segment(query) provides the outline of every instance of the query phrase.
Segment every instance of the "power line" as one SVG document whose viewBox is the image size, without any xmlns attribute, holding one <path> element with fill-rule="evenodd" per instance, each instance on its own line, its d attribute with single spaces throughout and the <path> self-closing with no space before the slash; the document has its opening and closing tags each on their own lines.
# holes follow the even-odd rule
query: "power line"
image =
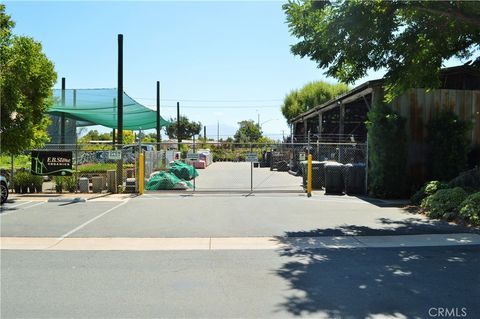
<svg viewBox="0 0 480 319">
<path fill-rule="evenodd" d="M 198 110 L 205 109 L 249 109 L 270 108 L 280 108 L 280 105 L 270 105 L 272 106 L 267 105 L 247 106 L 238 106 L 234 105 L 222 106 L 201 106 L 199 105 L 195 106 L 189 105 L 191 106 L 182 106 L 182 109 L 186 108 L 193 109 L 200 109 Z M 177 106 L 173 105 L 161 105 L 162 108 L 174 108 Z M 150 107 L 154 107 L 151 105 L 146 105 L 146 106 Z"/>
<path fill-rule="evenodd" d="M 230 103 L 243 102 L 274 102 L 283 101 L 283 99 L 231 99 L 227 100 L 219 99 L 184 99 L 178 98 L 180 99 L 161 99 L 162 101 L 166 101 L 193 102 L 200 102 L 217 103 L 221 103 L 226 102 Z M 133 97 L 131 98 L 142 100 L 155 100 L 155 98 L 137 97 Z"/>
</svg>

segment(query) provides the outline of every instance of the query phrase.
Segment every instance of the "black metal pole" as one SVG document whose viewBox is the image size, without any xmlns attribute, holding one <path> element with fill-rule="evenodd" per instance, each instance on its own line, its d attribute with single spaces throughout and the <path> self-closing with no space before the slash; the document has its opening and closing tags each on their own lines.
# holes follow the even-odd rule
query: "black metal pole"
<svg viewBox="0 0 480 319">
<path fill-rule="evenodd" d="M 178 151 L 180 151 L 180 145 L 181 141 L 180 134 L 181 130 L 180 127 L 180 105 L 178 101 L 177 104 L 177 137 Z"/>
<path fill-rule="evenodd" d="M 206 126 L 204 126 L 204 141 L 206 142 L 207 141 L 206 130 Z"/>
<path fill-rule="evenodd" d="M 114 127 L 112 130 L 112 149 L 115 150 L 116 148 L 116 130 Z M 113 109 L 117 108 L 116 107 L 116 98 L 113 98 Z"/>
<path fill-rule="evenodd" d="M 161 126 L 160 107 L 160 81 L 157 81 L 156 86 L 156 118 L 156 137 L 157 147 L 157 151 L 160 151 L 161 131 Z"/>
<path fill-rule="evenodd" d="M 63 149 L 65 142 L 65 123 L 66 125 L 65 113 L 63 112 L 61 113 L 60 124 L 60 144 L 64 145 L 62 147 Z M 61 101 L 63 108 L 65 105 L 65 95 L 66 85 L 66 81 L 65 77 L 62 77 L 61 82 Z"/>
<path fill-rule="evenodd" d="M 118 72 L 117 95 L 117 140 L 118 146 L 120 150 L 122 149 L 123 139 L 123 34 L 118 34 Z M 123 155 L 117 163 L 117 186 L 123 186 Z"/>
</svg>

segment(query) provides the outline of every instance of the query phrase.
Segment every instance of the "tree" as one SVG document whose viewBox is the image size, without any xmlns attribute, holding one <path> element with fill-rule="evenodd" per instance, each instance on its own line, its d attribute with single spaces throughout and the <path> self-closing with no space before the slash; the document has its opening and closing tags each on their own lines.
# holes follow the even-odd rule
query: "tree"
<svg viewBox="0 0 480 319">
<path fill-rule="evenodd" d="M 180 116 L 180 136 L 179 140 L 192 138 L 194 134 L 195 135 L 199 134 L 203 126 L 200 122 L 189 121 L 189 119 L 185 116 Z M 167 135 L 171 138 L 177 138 L 177 121 L 174 119 L 170 119 L 171 124 L 167 128 Z"/>
<path fill-rule="evenodd" d="M 90 130 L 83 136 L 79 139 L 79 144 L 87 144 L 91 141 L 104 141 L 112 140 L 112 134 L 110 133 L 100 133 L 96 130 Z"/>
<path fill-rule="evenodd" d="M 154 132 L 152 133 L 144 134 L 142 137 L 142 142 L 145 143 L 155 143 L 157 142 L 156 137 L 156 133 Z"/>
<path fill-rule="evenodd" d="M 258 125 L 252 120 L 245 120 L 238 123 L 239 124 L 239 128 L 235 134 L 234 137 L 235 142 L 240 143 L 256 142 L 257 141 L 262 137 L 262 133 Z"/>
<path fill-rule="evenodd" d="M 291 91 L 285 98 L 281 110 L 288 123 L 290 123 L 291 119 L 306 111 L 311 108 L 324 103 L 349 90 L 348 86 L 344 84 L 331 84 L 326 82 L 319 81 L 315 82 L 311 82 L 307 84 L 300 89 Z"/>
<path fill-rule="evenodd" d="M 377 1 L 364 0 L 348 1 L 318 1 L 306 0 L 301 2 L 290 1 L 283 6 L 291 33 L 301 40 L 290 49 L 294 54 L 303 57 L 308 57 L 317 62 L 319 67 L 326 70 L 326 74 L 346 83 L 351 83 L 365 76 L 369 70 L 386 69 L 386 90 L 388 101 L 410 87 L 417 87 L 432 89 L 439 86 L 439 72 L 443 61 L 453 57 L 465 59 L 473 57 L 478 53 L 480 38 L 480 5 L 474 1 L 425 1 L 403 0 Z M 475 65 L 480 65 L 480 57 L 476 57 Z"/>
<path fill-rule="evenodd" d="M 1 151 L 16 154 L 26 149 L 40 146 L 48 140 L 47 128 L 50 122 L 45 114 L 52 100 L 52 89 L 57 77 L 53 63 L 43 54 L 41 44 L 29 37 L 12 35 L 12 30 L 15 24 L 5 12 L 5 5 L 0 4 L 0 96 L 1 100 L 0 147 Z"/>
</svg>

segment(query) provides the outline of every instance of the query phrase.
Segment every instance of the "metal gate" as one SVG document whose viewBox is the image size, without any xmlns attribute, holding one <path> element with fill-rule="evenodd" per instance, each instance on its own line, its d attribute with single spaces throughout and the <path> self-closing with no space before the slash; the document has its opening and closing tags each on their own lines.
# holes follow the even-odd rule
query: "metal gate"
<svg viewBox="0 0 480 319">
<path fill-rule="evenodd" d="M 367 145 L 363 143 L 277 143 L 271 144 L 195 141 L 191 140 L 180 143 L 163 143 L 153 146 L 158 150 L 145 152 L 145 174 L 147 189 L 149 178 L 159 172 L 163 171 L 168 172 L 171 163 L 175 161 L 181 161 L 195 167 L 199 175 L 186 182 L 186 192 L 221 192 L 258 193 L 265 192 L 280 193 L 284 192 L 299 193 L 305 192 L 305 181 L 303 177 L 306 173 L 304 168 L 308 155 L 311 154 L 314 162 L 336 162 L 349 165 L 342 166 L 346 178 L 348 168 L 352 166 L 363 167 L 363 179 L 366 188 L 367 166 Z M 321 185 L 314 180 L 324 180 L 324 171 L 318 171 L 314 169 L 312 178 L 314 182 L 314 189 L 321 189 Z"/>
</svg>

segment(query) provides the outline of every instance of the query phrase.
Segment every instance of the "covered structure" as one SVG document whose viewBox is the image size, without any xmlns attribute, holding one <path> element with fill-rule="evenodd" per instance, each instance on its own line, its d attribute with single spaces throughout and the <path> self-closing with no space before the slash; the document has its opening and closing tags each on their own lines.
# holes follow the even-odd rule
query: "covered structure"
<svg viewBox="0 0 480 319">
<path fill-rule="evenodd" d="M 450 110 L 457 114 L 460 119 L 472 123 L 471 130 L 467 133 L 473 147 L 480 146 L 480 69 L 467 65 L 441 69 L 440 79 L 442 83 L 438 89 L 427 91 L 422 88 L 411 88 L 388 104 L 406 120 L 406 127 L 408 142 L 408 172 L 414 184 L 419 185 L 426 179 L 427 173 L 428 148 L 427 143 L 427 125 L 435 115 L 443 110 Z M 373 105 L 384 100 L 384 80 L 380 79 L 366 82 L 339 96 L 321 105 L 316 106 L 297 116 L 291 120 L 294 141 L 305 142 L 310 132 L 310 141 L 335 142 L 365 142 L 367 138 L 366 120 L 368 112 Z"/>
<path fill-rule="evenodd" d="M 74 144 L 76 136 L 76 127 L 99 125 L 115 129 L 117 129 L 118 110 L 117 105 L 117 89 L 78 89 L 54 90 L 54 99 L 53 104 L 49 109 L 47 113 L 52 116 L 52 124 L 49 129 L 52 144 L 60 144 L 62 115 L 65 117 L 65 144 Z M 123 93 L 123 130 L 140 130 L 155 129 L 157 126 L 157 112 L 139 103 L 130 97 L 125 93 Z M 171 123 L 160 117 L 160 127 L 168 126 Z"/>
</svg>

